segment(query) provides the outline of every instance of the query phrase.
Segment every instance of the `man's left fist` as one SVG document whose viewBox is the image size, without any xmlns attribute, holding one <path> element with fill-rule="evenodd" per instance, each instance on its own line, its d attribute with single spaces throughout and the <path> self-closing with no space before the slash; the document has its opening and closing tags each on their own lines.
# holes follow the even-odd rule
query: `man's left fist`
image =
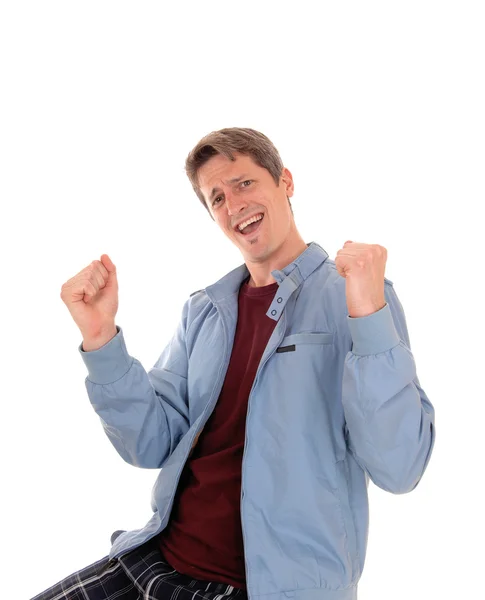
<svg viewBox="0 0 485 600">
<path fill-rule="evenodd" d="M 349 316 L 354 318 L 367 316 L 383 308 L 386 304 L 384 292 L 384 276 L 387 257 L 387 250 L 382 246 L 374 244 L 355 243 L 351 241 L 346 241 L 342 249 L 338 251 L 335 260 L 336 267 L 339 274 L 346 279 L 346 299 Z"/>
</svg>

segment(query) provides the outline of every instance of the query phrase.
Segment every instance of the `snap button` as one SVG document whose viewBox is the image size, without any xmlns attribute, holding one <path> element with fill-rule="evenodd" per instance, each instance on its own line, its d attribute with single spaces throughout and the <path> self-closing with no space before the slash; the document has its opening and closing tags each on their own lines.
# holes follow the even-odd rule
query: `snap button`
<svg viewBox="0 0 485 600">
<path fill-rule="evenodd" d="M 274 316 L 278 313 L 277 312 L 276 310 L 272 310 L 272 313 L 271 311 L 272 316 Z"/>
<path fill-rule="evenodd" d="M 281 303 L 282 301 L 282 297 L 279 297 L 277 300 L 278 303 Z"/>
</svg>

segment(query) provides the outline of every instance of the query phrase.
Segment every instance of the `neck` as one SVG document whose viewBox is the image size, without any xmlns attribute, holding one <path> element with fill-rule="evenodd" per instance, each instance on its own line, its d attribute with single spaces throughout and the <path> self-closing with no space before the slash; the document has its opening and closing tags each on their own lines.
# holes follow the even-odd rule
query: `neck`
<svg viewBox="0 0 485 600">
<path fill-rule="evenodd" d="M 291 243 L 287 240 L 266 260 L 262 262 L 245 262 L 251 276 L 248 285 L 251 287 L 260 287 L 269 285 L 277 282 L 271 274 L 272 270 L 279 270 L 285 267 L 298 257 L 307 249 L 307 245 L 297 232 Z"/>
</svg>

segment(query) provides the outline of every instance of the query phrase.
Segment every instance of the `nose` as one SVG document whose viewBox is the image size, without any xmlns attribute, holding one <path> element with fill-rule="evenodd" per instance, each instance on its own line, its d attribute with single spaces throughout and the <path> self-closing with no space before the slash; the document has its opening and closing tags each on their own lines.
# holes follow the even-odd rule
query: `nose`
<svg viewBox="0 0 485 600">
<path fill-rule="evenodd" d="M 236 194 L 232 194 L 231 192 L 227 192 L 225 202 L 227 211 L 229 216 L 237 215 L 247 209 L 248 205 L 246 200 Z"/>
</svg>

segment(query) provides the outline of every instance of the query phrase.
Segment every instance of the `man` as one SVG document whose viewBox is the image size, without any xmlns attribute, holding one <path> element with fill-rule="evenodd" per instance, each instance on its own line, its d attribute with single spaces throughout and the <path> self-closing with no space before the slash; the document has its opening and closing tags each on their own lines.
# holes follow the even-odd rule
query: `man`
<svg viewBox="0 0 485 600">
<path fill-rule="evenodd" d="M 85 334 L 79 350 L 90 374 L 85 381 L 88 395 L 114 447 L 125 461 L 138 467 L 161 469 L 152 492 L 153 516 L 141 530 L 114 532 L 110 555 L 74 574 L 36 598 L 73 598 L 82 591 L 87 598 L 171 598 L 173 593 L 181 598 L 236 596 L 265 600 L 355 600 L 365 558 L 368 528 L 368 480 L 394 494 L 411 492 L 418 484 L 429 462 L 435 439 L 434 409 L 418 381 L 403 310 L 391 281 L 384 277 L 387 252 L 382 246 L 347 240 L 333 262 L 317 243 L 305 244 L 296 227 L 290 201 L 294 188 L 292 177 L 269 138 L 252 129 L 228 128 L 206 135 L 187 156 L 186 172 L 199 199 L 222 231 L 240 250 L 245 263 L 187 300 L 173 338 L 149 373 L 126 350 L 122 329 L 110 320 L 95 338 Z M 116 294 L 116 268 L 106 254 L 89 270 L 92 289 L 86 284 L 86 274 L 63 286 L 64 300 L 81 281 L 92 302 L 102 293 Z"/>
</svg>

